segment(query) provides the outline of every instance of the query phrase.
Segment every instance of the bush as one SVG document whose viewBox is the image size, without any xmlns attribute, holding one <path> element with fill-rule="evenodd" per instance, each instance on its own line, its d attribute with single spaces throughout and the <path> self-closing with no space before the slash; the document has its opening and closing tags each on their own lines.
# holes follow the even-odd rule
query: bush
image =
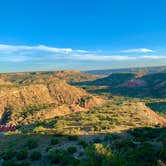
<svg viewBox="0 0 166 166">
<path fill-rule="evenodd" d="M 46 130 L 47 129 L 42 126 L 37 126 L 37 127 L 33 129 L 34 134 L 35 133 L 39 133 L 44 134 Z"/>
<path fill-rule="evenodd" d="M 164 147 L 164 148 L 160 150 L 159 154 L 159 158 L 162 160 L 166 161 L 166 147 Z"/>
<path fill-rule="evenodd" d="M 61 161 L 64 155 L 63 153 L 57 150 L 55 151 L 51 151 L 48 153 L 48 157 L 51 162 L 51 163 L 55 164 L 59 164 Z"/>
<path fill-rule="evenodd" d="M 69 137 L 68 135 L 68 138 L 70 141 L 74 141 L 78 140 L 78 136 L 74 136 L 70 135 Z"/>
<path fill-rule="evenodd" d="M 104 162 L 106 164 L 112 154 L 112 152 L 110 151 L 111 150 L 105 147 L 101 144 L 94 144 L 92 145 L 88 147 L 87 146 L 86 153 L 88 160 L 88 164 L 91 166 L 102 166 Z"/>
<path fill-rule="evenodd" d="M 30 163 L 26 161 L 24 161 L 20 163 L 19 166 L 30 166 Z"/>
<path fill-rule="evenodd" d="M 94 131 L 101 131 L 102 129 L 99 125 L 95 125 L 97 126 L 94 126 Z"/>
<path fill-rule="evenodd" d="M 30 157 L 32 161 L 39 160 L 41 157 L 41 153 L 37 151 L 33 151 L 30 156 Z"/>
<path fill-rule="evenodd" d="M 130 156 L 130 160 L 132 161 L 132 160 L 139 165 L 143 165 L 144 164 L 148 165 L 150 163 L 155 163 L 157 158 L 157 152 L 150 144 L 146 143 L 147 144 L 142 144 L 142 146 L 134 150 Z"/>
<path fill-rule="evenodd" d="M 95 130 L 93 126 L 92 128 L 91 126 L 90 131 L 94 132 Z"/>
<path fill-rule="evenodd" d="M 26 150 L 22 150 L 18 152 L 16 156 L 17 160 L 23 160 L 27 158 L 28 156 L 28 151 Z"/>
<path fill-rule="evenodd" d="M 68 153 L 72 154 L 76 152 L 77 150 L 77 148 L 73 146 L 69 147 L 68 146 L 67 152 L 68 150 Z"/>
<path fill-rule="evenodd" d="M 78 144 L 82 146 L 83 146 L 83 148 L 87 147 L 88 145 L 84 140 L 80 140 Z"/>
<path fill-rule="evenodd" d="M 119 155 L 117 154 L 113 154 L 109 148 L 103 146 L 103 144 L 94 144 L 90 146 L 86 149 L 86 154 L 88 161 L 87 165 L 90 166 L 126 166 L 127 164 L 125 160 Z"/>
<path fill-rule="evenodd" d="M 130 148 L 135 148 L 138 146 L 134 143 L 133 142 L 133 141 L 128 139 L 128 140 L 115 141 L 114 143 L 115 147 L 119 150 L 120 149 L 124 149 L 125 151 L 129 149 Z"/>
<path fill-rule="evenodd" d="M 60 151 L 56 150 L 57 151 L 51 151 L 49 152 L 48 157 L 52 164 L 56 164 L 67 165 L 72 165 L 70 166 L 74 165 L 72 166 L 76 165 L 79 165 L 79 160 L 75 159 L 74 157 L 70 156 L 68 152 L 64 151 Z"/>
<path fill-rule="evenodd" d="M 157 166 L 166 166 L 161 160 L 158 160 L 157 162 Z"/>
<path fill-rule="evenodd" d="M 98 137 L 95 137 L 93 141 L 95 143 L 100 143 L 101 141 L 102 140 Z"/>
<path fill-rule="evenodd" d="M 65 166 L 67 165 L 68 166 L 76 166 L 80 164 L 80 161 L 72 156 L 68 155 L 65 155 L 63 158 L 62 162 L 60 163 Z"/>
<path fill-rule="evenodd" d="M 2 152 L 2 157 L 4 160 L 8 160 L 13 158 L 14 156 L 15 158 L 16 152 L 12 150 L 8 150 L 6 151 L 3 153 Z"/>
<path fill-rule="evenodd" d="M 52 138 L 51 141 L 51 145 L 55 145 L 59 143 L 59 140 L 55 138 Z"/>
<path fill-rule="evenodd" d="M 38 140 L 33 138 L 32 138 L 28 140 L 26 145 L 29 149 L 33 149 L 37 147 L 38 147 Z"/>
<path fill-rule="evenodd" d="M 4 161 L 2 164 L 2 166 L 18 166 L 20 165 L 13 161 L 8 160 L 10 161 Z"/>
<path fill-rule="evenodd" d="M 128 165 L 126 161 L 118 154 L 113 154 L 109 160 L 108 163 L 109 166 L 127 166 Z"/>
</svg>

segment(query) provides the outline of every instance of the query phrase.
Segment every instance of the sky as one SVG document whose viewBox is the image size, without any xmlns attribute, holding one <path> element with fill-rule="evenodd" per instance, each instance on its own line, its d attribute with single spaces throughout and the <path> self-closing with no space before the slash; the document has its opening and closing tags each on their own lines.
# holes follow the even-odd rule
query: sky
<svg viewBox="0 0 166 166">
<path fill-rule="evenodd" d="M 36 71 L 63 70 L 82 70 L 105 69 L 134 67 L 149 66 L 161 66 L 166 65 L 166 12 L 165 8 L 166 4 L 166 0 L 69 0 L 0 0 L 0 72 Z"/>
</svg>

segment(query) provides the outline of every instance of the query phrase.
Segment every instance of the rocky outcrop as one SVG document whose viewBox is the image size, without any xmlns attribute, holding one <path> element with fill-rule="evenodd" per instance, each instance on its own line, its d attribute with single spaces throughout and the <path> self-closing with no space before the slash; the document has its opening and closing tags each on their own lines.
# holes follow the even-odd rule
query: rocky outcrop
<svg viewBox="0 0 166 166">
<path fill-rule="evenodd" d="M 13 107 L 11 108 L 16 109 L 20 108 L 21 109 L 26 107 L 30 105 L 37 105 L 51 103 L 52 101 L 51 97 L 50 97 L 48 88 L 44 85 L 40 84 L 36 84 L 36 85 L 23 86 L 19 87 L 1 88 L 0 91 L 0 95 L 1 111 L 4 109 L 1 107 Z"/>
<path fill-rule="evenodd" d="M 48 109 L 45 113 L 45 117 L 54 117 L 58 115 L 67 114 L 65 113 L 70 113 L 74 110 L 75 111 L 84 110 L 92 108 L 92 107 L 101 105 L 104 102 L 99 98 L 95 97 L 89 94 L 83 90 L 67 84 L 65 81 L 63 81 L 56 79 L 56 81 L 51 82 L 44 84 L 34 84 L 11 87 L 6 87 L 0 88 L 0 118 L 2 119 L 3 114 L 4 114 L 6 109 L 10 109 L 12 113 L 11 116 L 8 121 L 14 121 L 14 123 L 20 122 L 20 121 L 24 119 L 28 116 L 33 116 L 33 114 L 36 114 L 42 110 L 42 106 L 47 106 L 47 108 L 51 107 L 53 109 Z M 33 112 L 33 107 L 38 108 L 34 110 Z M 61 109 L 64 108 L 64 110 Z M 65 107 L 63 106 L 66 105 Z"/>
<path fill-rule="evenodd" d="M 142 120 L 148 123 L 154 124 L 158 125 L 157 124 L 165 126 L 166 124 L 166 119 L 164 119 L 164 118 L 160 116 L 152 110 L 145 105 L 144 103 L 140 102 L 137 103 L 137 108 L 139 108 L 139 112 L 138 110 L 137 112 L 141 117 Z"/>
</svg>

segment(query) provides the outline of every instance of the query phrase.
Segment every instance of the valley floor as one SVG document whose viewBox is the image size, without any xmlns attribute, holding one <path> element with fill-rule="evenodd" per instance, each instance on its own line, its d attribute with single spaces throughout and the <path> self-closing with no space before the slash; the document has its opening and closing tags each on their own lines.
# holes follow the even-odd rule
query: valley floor
<svg viewBox="0 0 166 166">
<path fill-rule="evenodd" d="M 134 102 L 128 101 L 118 102 L 112 99 L 103 106 L 102 107 L 94 108 L 89 111 L 83 112 L 78 112 L 63 116 L 36 122 L 37 123 L 20 126 L 19 125 L 17 130 L 13 132 L 7 132 L 0 136 L 0 153 L 2 165 L 13 165 L 11 164 L 22 165 L 42 166 L 49 165 L 74 165 L 72 166 L 83 165 L 87 166 L 100 165 L 106 166 L 112 165 L 123 166 L 127 165 L 132 166 L 155 166 L 160 164 L 165 161 L 166 145 L 166 129 L 164 125 L 164 120 L 156 114 L 154 117 L 146 115 L 146 111 L 149 110 L 142 102 Z M 99 156 L 100 160 L 97 160 Z"/>
</svg>

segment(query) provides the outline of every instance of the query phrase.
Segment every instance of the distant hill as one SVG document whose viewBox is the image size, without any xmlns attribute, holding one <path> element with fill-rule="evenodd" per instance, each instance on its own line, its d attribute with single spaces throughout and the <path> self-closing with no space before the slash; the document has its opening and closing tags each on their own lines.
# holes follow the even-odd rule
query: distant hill
<svg viewBox="0 0 166 166">
<path fill-rule="evenodd" d="M 124 73 L 129 72 L 137 73 L 135 72 L 150 73 L 165 72 L 166 72 L 166 66 L 159 66 L 157 67 L 144 67 L 130 68 L 114 69 L 99 70 L 95 70 L 87 71 L 85 72 L 91 74 L 104 75 L 108 75 L 112 73 L 119 73 L 126 72 Z"/>
<path fill-rule="evenodd" d="M 60 79 L 66 80 L 68 82 L 78 82 L 90 80 L 95 80 L 102 77 L 103 76 L 91 74 L 78 71 L 74 70 L 68 70 L 70 71 L 66 70 L 68 71 L 57 71 L 53 73 L 53 76 L 55 76 L 59 78 Z"/>
<path fill-rule="evenodd" d="M 68 70 L 66 71 L 59 71 L 41 72 L 28 72 L 16 73 L 12 73 L 0 74 L 0 85 L 2 85 L 1 81 L 10 83 L 9 82 L 13 84 L 28 84 L 34 82 L 44 82 L 48 80 L 53 80 L 54 78 L 58 78 L 62 80 L 64 80 L 68 82 L 75 82 L 88 81 L 103 77 L 100 75 L 94 75 L 82 72 L 75 70 Z M 3 83 L 3 84 L 4 85 L 6 84 Z"/>
<path fill-rule="evenodd" d="M 95 91 L 97 92 L 108 92 L 114 95 L 119 95 L 131 97 L 138 97 L 142 98 L 146 97 L 159 98 L 166 98 L 166 73 L 159 73 L 149 74 L 141 76 L 136 74 L 137 73 L 114 73 L 106 77 L 93 81 L 89 81 L 80 83 L 76 83 L 76 85 L 86 86 L 84 85 L 91 86 L 103 86 L 106 88 Z"/>
</svg>

